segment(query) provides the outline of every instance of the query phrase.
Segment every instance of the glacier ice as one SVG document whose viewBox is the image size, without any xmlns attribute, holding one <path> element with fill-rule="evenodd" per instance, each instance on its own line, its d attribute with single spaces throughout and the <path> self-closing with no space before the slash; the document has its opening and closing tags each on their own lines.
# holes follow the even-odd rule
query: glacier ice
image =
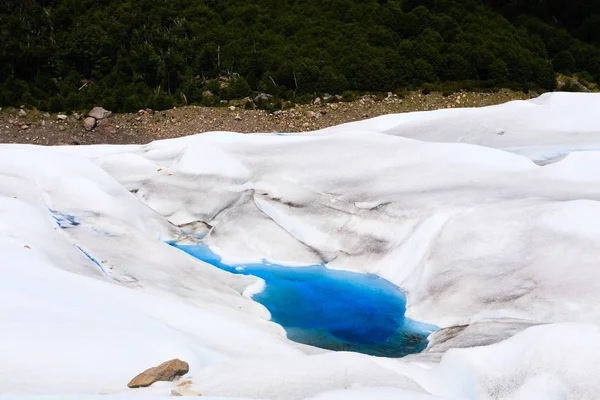
<svg viewBox="0 0 600 400">
<path fill-rule="evenodd" d="M 600 361 L 598 292 L 600 248 L 600 190 L 598 186 L 600 95 L 551 93 L 534 100 L 480 109 L 451 110 L 383 117 L 306 134 L 250 135 L 221 132 L 155 142 L 141 146 L 41 147 L 21 145 L 0 145 L 0 375 L 0 395 L 168 395 L 170 387 L 155 386 L 132 393 L 125 388 L 129 379 L 147 367 L 178 356 L 191 364 L 190 376 L 205 396 L 281 399 L 320 398 L 434 398 L 475 399 L 596 398 L 600 388 L 594 374 Z M 407 295 L 407 317 L 445 328 L 431 337 L 425 352 L 398 359 L 328 351 L 288 341 L 282 327 L 269 320 L 269 310 L 247 297 L 261 282 L 255 277 L 226 273 L 165 244 L 194 234 L 230 264 L 266 261 L 291 267 L 322 264 L 332 269 L 375 274 L 399 286 Z"/>
</svg>

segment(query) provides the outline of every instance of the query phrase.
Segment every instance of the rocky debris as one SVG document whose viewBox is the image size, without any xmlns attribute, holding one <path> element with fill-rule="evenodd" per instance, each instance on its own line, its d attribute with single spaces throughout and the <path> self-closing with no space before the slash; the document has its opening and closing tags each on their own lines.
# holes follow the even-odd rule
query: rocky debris
<svg viewBox="0 0 600 400">
<path fill-rule="evenodd" d="M 48 118 L 52 115 L 48 112 L 43 112 L 42 115 L 44 117 Z"/>
<path fill-rule="evenodd" d="M 231 111 L 235 111 L 236 109 L 236 107 L 232 105 L 232 106 L 229 107 L 230 112 Z"/>
<path fill-rule="evenodd" d="M 21 131 L 22 130 L 26 130 L 29 129 L 29 125 L 24 124 L 20 126 Z"/>
<path fill-rule="evenodd" d="M 62 114 L 58 114 L 57 116 L 57 120 L 62 121 L 66 121 L 68 117 L 67 116 L 67 115 Z"/>
<path fill-rule="evenodd" d="M 314 118 L 316 114 L 315 112 L 311 111 L 307 111 L 306 114 L 307 117 L 310 118 Z"/>
<path fill-rule="evenodd" d="M 18 116 L 20 117 L 24 117 L 28 114 L 27 113 L 24 109 L 21 108 L 18 113 Z"/>
<path fill-rule="evenodd" d="M 91 131 L 96 125 L 96 119 L 93 117 L 86 117 L 83 123 L 84 128 L 88 131 Z"/>
<path fill-rule="evenodd" d="M 186 386 L 182 387 L 178 387 L 171 390 L 172 397 L 173 396 L 201 396 L 201 393 Z"/>
<path fill-rule="evenodd" d="M 189 371 L 189 367 L 188 363 L 178 359 L 172 359 L 174 360 L 167 361 L 155 367 L 149 368 L 135 377 L 129 382 L 128 387 L 131 388 L 147 387 L 158 381 L 172 381 L 188 373 Z"/>
<path fill-rule="evenodd" d="M 81 120 L 82 116 L 82 115 L 78 113 L 74 113 L 73 116 L 76 120 Z"/>
<path fill-rule="evenodd" d="M 322 100 L 320 99 L 322 98 L 318 97 L 314 100 L 313 104 L 318 105 L 320 105 Z"/>
<path fill-rule="evenodd" d="M 0 143 L 25 143 L 43 145 L 55 145 L 59 143 L 78 144 L 144 144 L 156 140 L 172 138 L 213 131 L 234 131 L 243 133 L 264 132 L 300 132 L 318 129 L 364 119 L 366 114 L 372 117 L 387 114 L 462 107 L 478 107 L 531 98 L 531 94 L 506 90 L 495 92 L 460 92 L 444 95 L 436 91 L 426 95 L 416 91 L 408 91 L 367 96 L 361 105 L 358 101 L 344 102 L 335 94 L 327 103 L 321 95 L 322 104 L 293 104 L 287 101 L 282 102 L 283 109 L 272 112 L 256 109 L 251 98 L 231 101 L 228 106 L 235 105 L 237 110 L 231 111 L 225 107 L 203 107 L 194 105 L 156 112 L 147 109 L 134 113 L 120 113 L 98 121 L 92 132 L 83 129 L 85 114 L 79 123 L 68 123 L 57 121 L 56 114 L 46 116 L 37 110 L 27 110 L 27 118 L 17 117 L 19 109 L 7 107 L 0 113 Z M 30 127 L 21 131 L 20 126 L 25 124 Z M 92 134 L 97 130 L 101 130 L 102 134 Z M 308 111 L 313 112 L 312 117 L 307 116 Z M 455 103 L 460 95 L 460 104 Z M 238 114 L 242 120 L 235 119 Z M 75 117 L 70 115 L 68 121 Z"/>
<path fill-rule="evenodd" d="M 240 114 L 238 114 L 233 118 L 237 121 L 241 121 L 242 120 L 242 116 L 241 118 Z"/>
<path fill-rule="evenodd" d="M 104 109 L 105 108 L 99 107 L 95 107 L 89 112 L 87 113 L 88 117 L 92 117 L 96 119 L 97 120 L 101 120 L 105 118 L 110 118 L 108 117 L 112 116 L 112 112 Z"/>
</svg>

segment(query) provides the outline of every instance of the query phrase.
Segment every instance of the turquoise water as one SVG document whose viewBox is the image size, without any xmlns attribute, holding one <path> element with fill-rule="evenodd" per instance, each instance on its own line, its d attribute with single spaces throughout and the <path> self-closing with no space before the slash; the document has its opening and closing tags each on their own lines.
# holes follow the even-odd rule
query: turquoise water
<svg viewBox="0 0 600 400">
<path fill-rule="evenodd" d="M 235 274 L 252 275 L 263 279 L 266 284 L 265 290 L 253 296 L 253 300 L 262 304 L 270 311 L 272 320 L 284 328 L 289 339 L 297 342 L 332 350 L 352 351 L 379 356 L 398 357 L 422 351 L 427 346 L 427 336 L 438 328 L 405 318 L 406 297 L 399 288 L 388 281 L 374 275 L 332 270 L 320 265 L 301 267 L 289 267 L 267 263 L 245 264 L 224 264 L 222 259 L 205 245 L 171 245 L 218 268 Z"/>
</svg>

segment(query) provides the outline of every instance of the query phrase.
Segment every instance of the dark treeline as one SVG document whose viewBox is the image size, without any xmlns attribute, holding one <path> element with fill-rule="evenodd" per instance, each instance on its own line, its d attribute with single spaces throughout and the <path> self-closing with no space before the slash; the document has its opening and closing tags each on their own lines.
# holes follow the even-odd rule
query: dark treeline
<svg viewBox="0 0 600 400">
<path fill-rule="evenodd" d="M 117 111 L 134 111 L 143 107 L 162 109 L 178 104 L 199 103 L 213 105 L 224 99 L 242 98 L 255 91 L 268 93 L 283 99 L 298 99 L 313 93 L 341 94 L 345 91 L 385 91 L 451 82 L 463 87 L 501 87 L 551 90 L 556 87 L 555 73 L 578 74 L 583 81 L 600 82 L 599 1 L 507 0 L 202 0 L 0 0 L 0 105 L 27 105 L 50 111 L 75 110 L 100 105 Z M 214 96 L 202 96 L 209 89 Z M 228 85 L 223 85 L 223 77 L 227 77 Z"/>
</svg>

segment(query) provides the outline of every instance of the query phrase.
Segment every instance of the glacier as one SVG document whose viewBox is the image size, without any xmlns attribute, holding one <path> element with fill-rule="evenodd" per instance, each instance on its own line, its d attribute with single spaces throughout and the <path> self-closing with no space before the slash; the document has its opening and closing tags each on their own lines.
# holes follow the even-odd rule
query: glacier
<svg viewBox="0 0 600 400">
<path fill-rule="evenodd" d="M 600 364 L 600 311 L 598 307 L 600 236 L 600 94 L 549 93 L 536 99 L 477 109 L 457 109 L 386 116 L 309 133 L 282 135 L 218 132 L 154 142 L 146 145 L 46 147 L 0 144 L 0 325 L 0 398 L 49 396 L 80 399 L 106 395 L 128 398 L 142 395 L 167 396 L 173 384 L 156 384 L 144 389 L 126 389 L 127 381 L 146 368 L 175 357 L 188 361 L 194 386 L 208 398 L 297 399 L 387 398 L 404 399 L 596 399 L 600 386 L 594 374 Z M 290 341 L 265 306 L 251 299 L 263 286 L 260 278 L 223 271 L 173 248 L 171 242 L 191 243 L 200 240 L 227 264 L 271 263 L 292 268 L 322 264 L 329 269 L 376 275 L 398 286 L 406 294 L 406 317 L 442 328 L 430 335 L 427 349 L 401 358 L 376 357 L 352 352 L 331 351 Z"/>
</svg>

